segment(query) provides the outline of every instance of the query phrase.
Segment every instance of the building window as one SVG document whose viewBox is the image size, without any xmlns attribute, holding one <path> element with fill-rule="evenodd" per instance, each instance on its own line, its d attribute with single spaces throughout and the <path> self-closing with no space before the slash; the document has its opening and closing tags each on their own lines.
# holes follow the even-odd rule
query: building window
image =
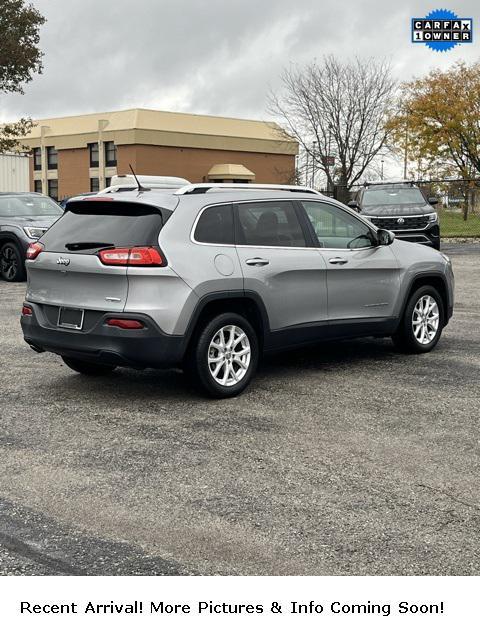
<svg viewBox="0 0 480 640">
<path fill-rule="evenodd" d="M 35 180 L 34 183 L 34 191 L 37 193 L 42 193 L 42 181 L 40 180 Z"/>
<path fill-rule="evenodd" d="M 111 177 L 106 177 L 105 180 L 105 187 L 110 187 L 111 185 Z"/>
<path fill-rule="evenodd" d="M 41 164 L 42 166 L 41 157 L 41 148 L 38 147 L 33 149 L 33 154 L 34 170 L 41 170 Z"/>
<path fill-rule="evenodd" d="M 98 143 L 91 143 L 87 146 L 89 147 L 90 161 L 90 167 L 99 167 L 99 147 Z"/>
<path fill-rule="evenodd" d="M 54 179 L 56 180 L 48 180 L 48 195 L 53 199 L 58 202 L 58 180 Z"/>
<path fill-rule="evenodd" d="M 90 192 L 95 192 L 95 193 L 99 191 L 99 178 L 97 177 L 95 177 L 90 179 Z"/>
<path fill-rule="evenodd" d="M 58 168 L 58 154 L 56 149 L 52 146 L 48 146 L 47 148 L 46 146 L 47 156 L 47 166 L 49 170 L 53 170 Z"/>
<path fill-rule="evenodd" d="M 116 148 L 114 142 L 110 141 L 104 143 L 105 153 L 105 165 L 108 167 L 112 167 L 117 165 Z"/>
</svg>

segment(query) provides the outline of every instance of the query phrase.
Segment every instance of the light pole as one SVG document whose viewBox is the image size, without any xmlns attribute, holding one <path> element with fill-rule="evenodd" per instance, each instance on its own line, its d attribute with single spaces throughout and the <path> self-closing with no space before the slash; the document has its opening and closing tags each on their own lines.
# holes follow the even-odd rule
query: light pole
<svg viewBox="0 0 480 640">
<path fill-rule="evenodd" d="M 317 141 L 313 141 L 312 148 L 313 148 L 312 161 L 312 169 L 311 188 L 315 188 L 315 184 L 316 164 L 316 148 L 318 145 Z"/>
<path fill-rule="evenodd" d="M 408 118 L 410 113 L 408 107 L 405 110 L 405 128 L 404 151 L 404 180 L 407 180 L 408 158 L 409 132 L 409 123 Z"/>
<path fill-rule="evenodd" d="M 384 179 L 384 160 L 382 157 L 381 162 L 381 181 L 385 180 Z"/>
</svg>

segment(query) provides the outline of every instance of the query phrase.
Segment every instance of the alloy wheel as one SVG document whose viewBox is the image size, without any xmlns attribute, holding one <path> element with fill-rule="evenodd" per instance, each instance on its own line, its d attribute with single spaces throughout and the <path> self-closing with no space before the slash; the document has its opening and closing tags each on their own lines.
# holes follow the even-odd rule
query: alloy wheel
<svg viewBox="0 0 480 640">
<path fill-rule="evenodd" d="M 218 384 L 228 387 L 235 385 L 243 379 L 249 369 L 251 358 L 251 346 L 248 337 L 243 329 L 235 325 L 226 325 L 218 330 L 213 337 L 210 343 L 208 351 L 208 367 L 211 375 Z"/>
<path fill-rule="evenodd" d="M 438 332 L 440 317 L 438 305 L 434 298 L 429 295 L 424 295 L 418 299 L 414 307 L 412 315 L 412 328 L 415 339 L 422 345 L 428 345 L 434 340 Z"/>
<path fill-rule="evenodd" d="M 0 266 L 1 272 L 3 276 L 6 280 L 11 281 L 16 277 L 18 270 L 18 264 L 17 257 L 13 248 L 9 246 L 7 246 L 2 249 L 0 260 Z"/>
</svg>

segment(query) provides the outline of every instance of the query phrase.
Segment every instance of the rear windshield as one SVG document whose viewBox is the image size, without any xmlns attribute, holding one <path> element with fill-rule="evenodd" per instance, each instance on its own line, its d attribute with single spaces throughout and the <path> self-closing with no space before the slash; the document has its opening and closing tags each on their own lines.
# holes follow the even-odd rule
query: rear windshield
<svg viewBox="0 0 480 640">
<path fill-rule="evenodd" d="M 61 208 L 49 197 L 33 196 L 26 194 L 17 194 L 19 195 L 4 196 L 0 197 L 0 217 L 22 217 L 59 216 L 63 213 Z"/>
<path fill-rule="evenodd" d="M 162 225 L 162 216 L 170 215 L 171 211 L 164 211 L 159 208 L 142 204 L 117 202 L 91 202 L 81 201 L 68 204 L 67 211 L 42 237 L 41 241 L 45 246 L 46 251 L 56 252 L 85 253 L 95 253 L 104 247 L 158 246 L 158 235 Z"/>
<path fill-rule="evenodd" d="M 366 190 L 364 193 L 362 203 L 364 205 L 388 205 L 411 204 L 421 204 L 425 206 L 426 202 L 421 192 L 418 188 L 386 188 L 384 189 L 376 189 Z"/>
</svg>

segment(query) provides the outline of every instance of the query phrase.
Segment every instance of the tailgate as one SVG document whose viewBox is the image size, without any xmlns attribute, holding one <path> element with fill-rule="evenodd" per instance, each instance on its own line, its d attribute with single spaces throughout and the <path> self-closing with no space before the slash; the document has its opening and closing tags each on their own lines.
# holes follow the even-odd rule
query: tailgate
<svg viewBox="0 0 480 640">
<path fill-rule="evenodd" d="M 28 262 L 28 281 L 27 300 L 41 304 L 111 311 L 123 311 L 126 302 L 128 290 L 127 267 L 117 266 L 106 266 L 102 264 L 96 255 L 63 254 L 57 253 L 42 252 L 35 261 Z"/>
<path fill-rule="evenodd" d="M 133 200 L 126 201 L 108 197 L 69 201 L 65 214 L 41 237 L 39 243 L 44 248 L 33 260 L 27 260 L 28 285 L 27 300 L 40 304 L 106 311 L 124 311 L 128 292 L 127 266 L 121 262 L 117 264 L 104 264 L 97 255 L 104 248 L 156 247 L 164 215 L 169 214 L 165 209 Z"/>
</svg>

